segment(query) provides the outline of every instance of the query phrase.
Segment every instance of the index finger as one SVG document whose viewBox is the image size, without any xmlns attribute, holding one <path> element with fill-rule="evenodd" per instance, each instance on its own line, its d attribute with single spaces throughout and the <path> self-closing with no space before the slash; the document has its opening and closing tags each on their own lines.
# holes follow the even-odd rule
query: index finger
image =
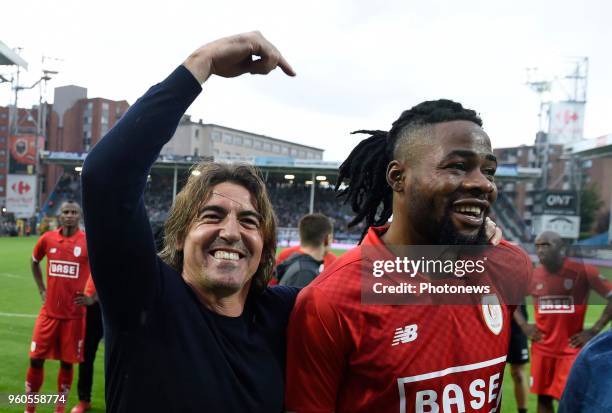
<svg viewBox="0 0 612 413">
<path fill-rule="evenodd" d="M 292 67 L 282 55 L 278 49 L 270 42 L 259 32 L 254 32 L 256 38 L 254 42 L 253 53 L 262 57 L 270 56 L 276 53 L 278 57 L 277 66 L 280 67 L 283 72 L 289 76 L 295 76 L 296 74 Z"/>
<path fill-rule="evenodd" d="M 281 54 L 278 63 L 278 65 L 283 71 L 286 74 L 293 77 L 297 75 L 296 74 L 294 70 L 284 57 Z"/>
</svg>

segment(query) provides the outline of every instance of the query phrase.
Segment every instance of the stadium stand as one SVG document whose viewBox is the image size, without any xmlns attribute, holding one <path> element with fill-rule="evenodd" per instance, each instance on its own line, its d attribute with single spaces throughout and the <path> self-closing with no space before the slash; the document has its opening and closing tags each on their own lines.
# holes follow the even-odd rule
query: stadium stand
<svg viewBox="0 0 612 413">
<path fill-rule="evenodd" d="M 277 180 L 271 175 L 266 184 L 277 216 L 279 228 L 296 228 L 300 218 L 309 212 L 310 192 L 310 186 L 303 183 L 289 182 L 285 180 Z M 341 242 L 354 243 L 358 241 L 363 229 L 363 224 L 349 230 L 348 225 L 352 216 L 349 206 L 341 204 L 336 197 L 336 193 L 332 187 L 318 186 L 315 191 L 314 213 L 322 213 L 331 218 L 334 225 L 334 239 Z M 163 226 L 173 201 L 172 196 L 173 175 L 152 172 L 145 193 L 145 204 L 155 234 Z M 50 196 L 42 212 L 43 216 L 56 216 L 60 205 L 66 200 L 75 200 L 80 203 L 81 199 L 80 179 L 78 173 L 65 173 L 60 179 Z M 182 187 L 184 179 L 179 179 L 178 190 Z"/>
</svg>

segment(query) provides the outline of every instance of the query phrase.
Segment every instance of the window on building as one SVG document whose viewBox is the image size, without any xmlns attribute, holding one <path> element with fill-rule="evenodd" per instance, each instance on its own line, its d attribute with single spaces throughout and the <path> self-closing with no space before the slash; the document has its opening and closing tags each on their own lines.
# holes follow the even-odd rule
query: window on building
<svg viewBox="0 0 612 413">
<path fill-rule="evenodd" d="M 253 142 L 252 138 L 245 137 L 244 140 L 244 146 L 247 147 L 251 147 L 253 143 Z"/>
<path fill-rule="evenodd" d="M 0 162 L 0 168 L 4 168 L 5 166 L 5 162 Z"/>
<path fill-rule="evenodd" d="M 1 113 L 0 114 L 0 118 L 4 119 L 8 118 L 8 117 L 7 113 L 3 112 Z"/>
<path fill-rule="evenodd" d="M 264 142 L 263 146 L 263 150 L 268 152 L 271 151 L 271 147 L 270 143 L 266 142 Z"/>
<path fill-rule="evenodd" d="M 107 134 L 109 127 L 108 123 L 104 124 L 104 122 L 101 126 L 101 136 L 105 136 Z"/>
<path fill-rule="evenodd" d="M 291 148 L 290 151 L 291 156 L 294 157 L 298 155 L 298 150 L 295 148 Z"/>
<path fill-rule="evenodd" d="M 4 143 L 6 142 L 6 138 L 4 137 L 0 137 L 0 143 Z"/>
<path fill-rule="evenodd" d="M 89 131 L 84 131 L 83 136 L 83 144 L 85 151 L 88 151 L 91 145 L 91 132 Z"/>
<path fill-rule="evenodd" d="M 233 144 L 236 145 L 242 146 L 243 142 L 243 137 L 241 136 L 234 136 L 233 139 Z"/>
<path fill-rule="evenodd" d="M 221 136 L 219 132 L 213 132 L 212 134 L 212 138 L 213 142 L 220 142 L 221 140 Z"/>
<path fill-rule="evenodd" d="M 6 151 L 4 150 L 0 150 L 0 156 L 6 156 Z"/>
<path fill-rule="evenodd" d="M 281 148 L 281 153 L 284 155 L 288 155 L 289 149 L 288 151 L 288 147 L 284 146 L 282 147 Z"/>
<path fill-rule="evenodd" d="M 5 131 L 7 130 L 7 126 L 3 125 L 0 125 L 0 131 Z"/>
<path fill-rule="evenodd" d="M 305 151 L 301 150 L 299 150 L 298 153 L 298 157 L 301 158 L 306 158 L 306 154 Z"/>
<path fill-rule="evenodd" d="M 261 149 L 262 147 L 262 142 L 258 140 L 254 140 L 253 147 L 256 149 Z"/>
<path fill-rule="evenodd" d="M 196 128 L 194 132 L 195 139 L 196 138 L 200 137 L 199 136 L 199 129 Z"/>
<path fill-rule="evenodd" d="M 199 155 L 199 148 L 195 147 L 197 148 L 194 148 L 193 153 L 194 156 L 198 157 Z"/>
<path fill-rule="evenodd" d="M 233 135 L 224 133 L 222 139 L 223 143 L 230 144 L 232 143 L 232 136 Z"/>
<path fill-rule="evenodd" d="M 273 144 L 272 147 L 272 152 L 276 153 L 280 153 L 280 145 L 276 144 Z"/>
<path fill-rule="evenodd" d="M 93 108 L 93 101 L 92 103 L 91 101 L 87 103 L 86 109 L 89 111 L 91 111 Z"/>
</svg>

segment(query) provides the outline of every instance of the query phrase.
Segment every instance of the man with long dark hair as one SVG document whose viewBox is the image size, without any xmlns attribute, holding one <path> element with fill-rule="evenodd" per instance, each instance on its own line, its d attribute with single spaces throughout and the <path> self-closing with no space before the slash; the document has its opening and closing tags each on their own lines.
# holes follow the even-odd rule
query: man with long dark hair
<svg viewBox="0 0 612 413">
<path fill-rule="evenodd" d="M 212 412 L 277 412 L 282 410 L 285 366 L 285 328 L 297 290 L 287 287 L 266 288 L 274 266 L 276 227 L 273 211 L 264 183 L 258 171 L 247 165 L 204 164 L 197 166 L 177 198 L 166 223 L 164 247 L 158 258 L 143 199 L 148 172 L 163 146 L 172 136 L 182 115 L 201 91 L 201 84 L 212 75 L 232 77 L 247 73 L 266 74 L 278 66 L 288 75 L 295 74 L 277 49 L 257 31 L 218 40 L 198 49 L 164 81 L 154 86 L 136 102 L 115 126 L 93 149 L 85 162 L 82 175 L 85 221 L 91 253 L 92 272 L 104 316 L 106 348 L 106 400 L 110 412 L 192 412 L 205 410 Z"/>
</svg>

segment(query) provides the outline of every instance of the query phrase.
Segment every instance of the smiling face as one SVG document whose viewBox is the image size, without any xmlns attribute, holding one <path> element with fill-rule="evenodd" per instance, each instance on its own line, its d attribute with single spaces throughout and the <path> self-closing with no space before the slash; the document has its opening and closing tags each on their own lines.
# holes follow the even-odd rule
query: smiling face
<svg viewBox="0 0 612 413">
<path fill-rule="evenodd" d="M 391 161 L 388 170 L 388 180 L 394 190 L 394 222 L 398 215 L 405 226 L 405 230 L 415 232 L 410 238 L 424 243 L 439 244 L 463 244 L 486 243 L 484 222 L 497 195 L 497 190 L 493 180 L 497 164 L 491 149 L 490 141 L 484 130 L 474 123 L 467 121 L 449 121 L 423 127 L 415 133 L 422 134 L 415 143 L 399 142 L 398 145 L 406 145 L 406 150 L 411 151 L 410 155 L 401 156 L 402 147 L 398 149 L 400 160 Z"/>
<path fill-rule="evenodd" d="M 258 269 L 262 255 L 263 241 L 261 231 L 261 217 L 253 203 L 253 197 L 245 187 L 231 182 L 224 182 L 214 186 L 210 197 L 200 208 L 188 231 L 181 248 L 184 254 L 183 269 L 183 276 L 188 283 L 218 295 L 225 296 L 233 294 L 249 286 L 251 279 Z"/>
</svg>

